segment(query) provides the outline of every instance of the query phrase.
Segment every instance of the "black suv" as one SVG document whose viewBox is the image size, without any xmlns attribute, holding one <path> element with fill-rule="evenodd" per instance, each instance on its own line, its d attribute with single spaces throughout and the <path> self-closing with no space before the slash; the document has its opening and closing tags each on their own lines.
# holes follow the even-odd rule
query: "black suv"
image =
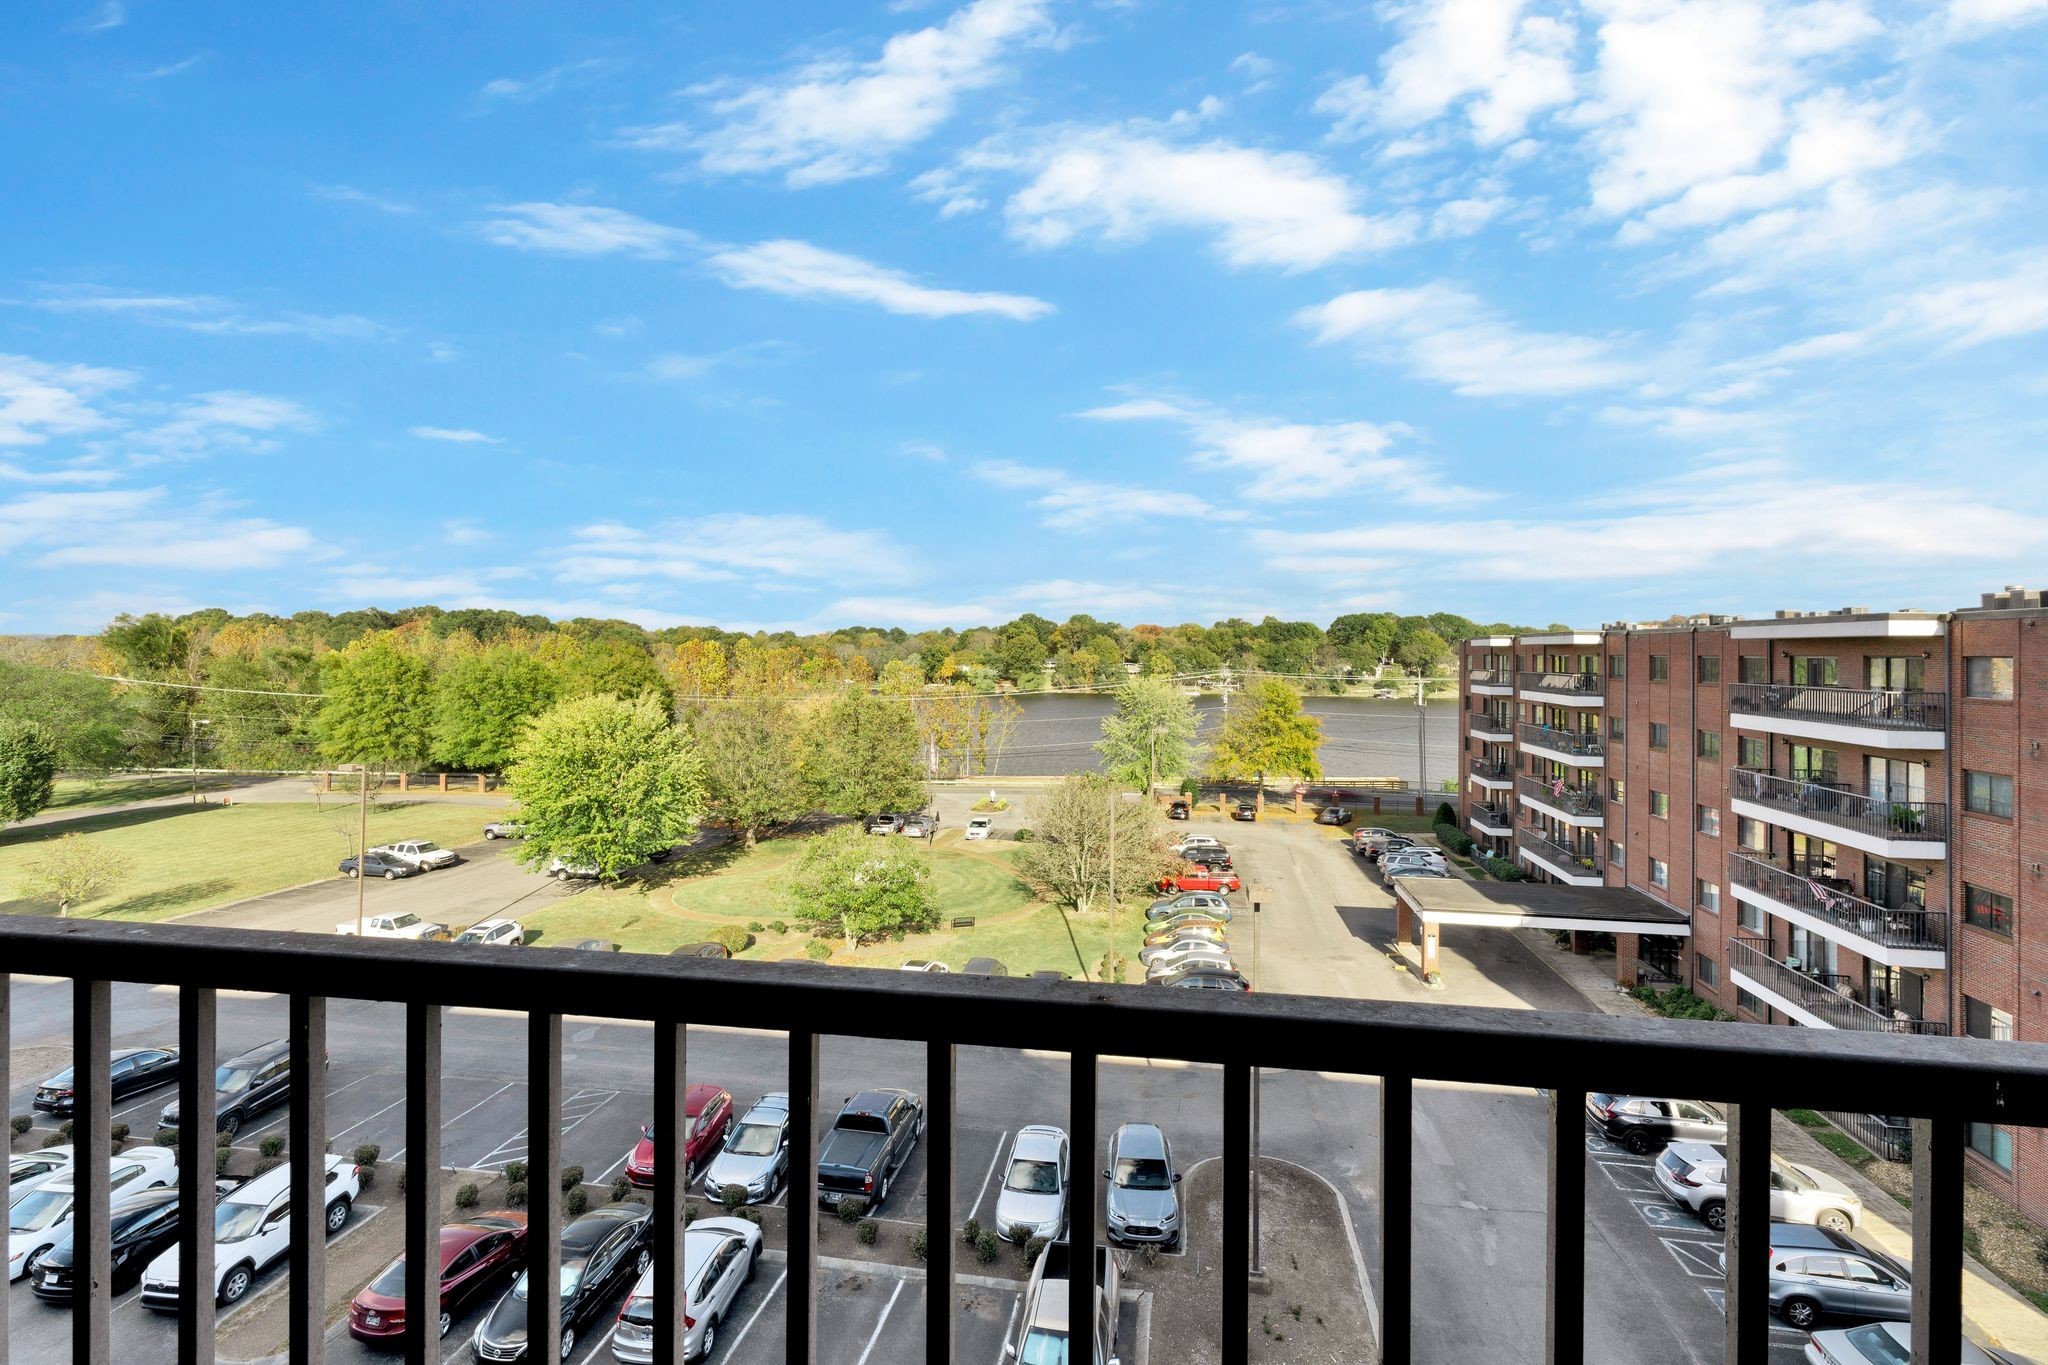
<svg viewBox="0 0 2048 1365">
<path fill-rule="evenodd" d="M 1234 863 L 1227 850 L 1218 845 L 1205 845 L 1187 848 L 1182 855 L 1184 861 L 1199 865 L 1205 868 L 1226 871 L 1234 870 Z"/>
<path fill-rule="evenodd" d="M 1168 818 L 1175 820 L 1188 820 L 1191 814 L 1189 802 L 1184 799 L 1175 799 L 1170 805 L 1168 811 Z"/>
<path fill-rule="evenodd" d="M 278 1040 L 256 1047 L 219 1065 L 215 1072 L 217 1125 L 219 1130 L 233 1136 L 249 1118 L 284 1101 L 289 1096 L 291 1081 L 290 1041 Z M 161 1110 L 160 1125 L 176 1129 L 179 1123 L 179 1106 L 175 1101 Z"/>
</svg>

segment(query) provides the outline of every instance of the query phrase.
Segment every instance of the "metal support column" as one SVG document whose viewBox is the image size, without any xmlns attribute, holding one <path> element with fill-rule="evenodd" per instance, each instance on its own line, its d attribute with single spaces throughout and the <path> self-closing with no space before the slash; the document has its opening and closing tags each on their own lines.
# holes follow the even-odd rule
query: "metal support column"
<svg viewBox="0 0 2048 1365">
<path fill-rule="evenodd" d="M 327 1002 L 324 997 L 295 993 L 290 997 L 289 1038 L 293 1085 L 287 1122 L 287 1157 L 290 1171 L 289 1326 L 290 1359 L 297 1365 L 319 1365 L 324 1358 L 326 1294 L 326 1220 Z M 186 1186 L 188 1193 L 208 1188 L 204 1181 L 196 1180 Z"/>
<path fill-rule="evenodd" d="M 406 1263 L 404 1290 L 405 1312 L 403 1347 L 406 1365 L 440 1365 L 440 1244 L 442 1174 L 439 1155 L 442 1115 L 443 1014 L 441 1005 L 413 1002 L 406 1006 L 405 1237 Z"/>
</svg>

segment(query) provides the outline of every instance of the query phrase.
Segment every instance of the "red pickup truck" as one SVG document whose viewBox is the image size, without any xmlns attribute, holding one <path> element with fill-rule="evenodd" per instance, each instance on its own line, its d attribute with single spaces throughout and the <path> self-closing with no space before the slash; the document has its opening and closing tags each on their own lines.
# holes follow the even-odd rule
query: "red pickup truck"
<svg viewBox="0 0 2048 1365">
<path fill-rule="evenodd" d="M 1196 865 L 1187 865 L 1177 872 L 1171 872 L 1162 876 L 1157 885 L 1162 892 L 1186 892 L 1190 891 L 1235 892 L 1241 889 L 1242 883 L 1234 873 L 1215 871 Z"/>
</svg>

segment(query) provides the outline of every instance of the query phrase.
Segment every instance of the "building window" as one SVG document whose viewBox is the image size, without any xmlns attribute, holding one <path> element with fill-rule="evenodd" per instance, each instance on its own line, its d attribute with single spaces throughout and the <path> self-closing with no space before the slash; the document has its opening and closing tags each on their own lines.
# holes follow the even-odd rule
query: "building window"
<svg viewBox="0 0 2048 1365">
<path fill-rule="evenodd" d="M 2011 897 L 1986 890 L 1976 886 L 1964 884 L 1964 914 L 1966 923 L 2010 937 L 2012 932 L 2013 901 Z"/>
<path fill-rule="evenodd" d="M 1651 749 L 1656 750 L 1669 749 L 1669 729 L 1668 724 L 1652 721 L 1649 728 L 1649 744 Z"/>
<path fill-rule="evenodd" d="M 1721 908 L 1720 886 L 1716 883 L 1696 878 L 1695 895 L 1696 904 L 1703 910 L 1718 914 Z"/>
<path fill-rule="evenodd" d="M 1697 981 L 1700 985 L 1710 988 L 1718 987 L 1718 967 L 1715 960 L 1702 954 L 1695 954 L 1695 968 Z"/>
<path fill-rule="evenodd" d="M 1973 656 L 1966 659 L 1966 695 L 1973 698 L 2009 699 L 2013 697 L 2013 671 L 2014 661 L 2011 657 L 1991 656 Z"/>
<path fill-rule="evenodd" d="M 1760 1017 L 1765 1013 L 1765 1007 L 1760 999 L 1745 989 L 1736 987 L 1736 1002 L 1738 1009 Z"/>
<path fill-rule="evenodd" d="M 1761 737 L 1739 736 L 1738 741 L 1737 765 L 1741 767 L 1760 770 L 1768 767 L 1768 741 Z"/>
<path fill-rule="evenodd" d="M 1719 837 L 1721 825 L 1719 808 L 1700 805 L 1696 807 L 1696 832 L 1712 837 Z"/>
<path fill-rule="evenodd" d="M 1625 847 L 1621 842 L 1610 841 L 1608 846 L 1609 852 L 1609 862 L 1613 867 L 1625 869 L 1626 865 Z"/>
<path fill-rule="evenodd" d="M 1617 805 L 1624 803 L 1626 789 L 1625 780 L 1620 778 L 1609 778 L 1609 796 L 1611 801 Z"/>
<path fill-rule="evenodd" d="M 1608 657 L 1608 677 L 1617 679 L 1624 678 L 1626 674 L 1626 660 L 1624 655 L 1611 653 Z"/>
<path fill-rule="evenodd" d="M 1660 819 L 1668 819 L 1669 811 L 1669 795 L 1664 792 L 1653 790 L 1649 792 L 1649 812 L 1652 817 Z"/>
<path fill-rule="evenodd" d="M 1720 732 L 1705 730 L 1696 731 L 1696 753 L 1699 758 L 1718 761 L 1722 753 Z"/>
<path fill-rule="evenodd" d="M 2013 787 L 2011 777 L 1973 772 L 1965 772 L 1965 806 L 1969 811 L 2007 818 L 2013 815 Z"/>
<path fill-rule="evenodd" d="M 1987 1158 L 2001 1169 L 2009 1173 L 2013 1165 L 2011 1134 L 1989 1124 L 1973 1123 L 1968 1126 L 1968 1144 L 1970 1149 Z"/>
<path fill-rule="evenodd" d="M 1760 907 L 1746 901 L 1738 901 L 1738 924 L 1742 929 L 1758 933 L 1764 932 L 1764 912 Z"/>
<path fill-rule="evenodd" d="M 1617 715 L 1609 716 L 1609 737 L 1612 742 L 1619 743 L 1624 742 L 1625 727 L 1623 718 Z"/>
<path fill-rule="evenodd" d="M 1737 825 L 1737 842 L 1742 848 L 1756 852 L 1764 852 L 1768 850 L 1768 830 L 1763 822 L 1744 816 L 1738 816 Z"/>
<path fill-rule="evenodd" d="M 1705 685 L 1718 685 L 1720 681 L 1721 659 L 1716 655 L 1704 655 L 1696 657 L 1696 678 L 1699 683 Z"/>
<path fill-rule="evenodd" d="M 1795 685 L 1808 686 L 1834 686 L 1839 684 L 1839 661 L 1833 657 L 1821 656 L 1796 657 L 1792 661 L 1792 681 Z"/>
<path fill-rule="evenodd" d="M 1668 863 L 1652 858 L 1649 863 L 1651 885 L 1664 889 L 1668 889 L 1669 881 Z"/>
<path fill-rule="evenodd" d="M 1668 681 L 1669 675 L 1669 659 L 1667 655 L 1654 654 L 1649 656 L 1649 677 L 1652 682 Z"/>
<path fill-rule="evenodd" d="M 1755 656 L 1745 655 L 1738 658 L 1738 681 L 1747 684 L 1763 684 L 1769 682 L 1768 669 L 1768 656 Z"/>
<path fill-rule="evenodd" d="M 1966 1036 L 1981 1039 L 2008 1041 L 2014 1037 L 2012 1016 L 2007 1012 L 1996 1008 L 1985 1002 L 1964 994 L 1965 1026 Z"/>
</svg>

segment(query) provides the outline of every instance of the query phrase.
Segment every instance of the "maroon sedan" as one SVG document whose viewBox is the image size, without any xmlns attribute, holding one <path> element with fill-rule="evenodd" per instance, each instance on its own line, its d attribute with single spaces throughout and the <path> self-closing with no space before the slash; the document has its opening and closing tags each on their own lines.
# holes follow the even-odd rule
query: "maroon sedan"
<svg viewBox="0 0 2048 1365">
<path fill-rule="evenodd" d="M 686 1127 L 685 1146 L 687 1160 L 685 1182 L 692 1182 L 720 1147 L 733 1118 L 732 1096 L 724 1089 L 710 1083 L 689 1086 L 685 1096 Z M 636 1186 L 650 1187 L 655 1179 L 655 1129 L 650 1125 L 643 1128 L 643 1136 L 627 1160 L 625 1169 L 628 1180 Z"/>
<path fill-rule="evenodd" d="M 440 1235 L 440 1296 L 438 1334 L 445 1337 L 453 1322 L 512 1277 L 520 1267 L 527 1230 L 526 1214 L 507 1210 L 475 1216 L 467 1221 L 443 1225 Z M 406 1259 L 402 1254 L 352 1299 L 348 1323 L 350 1334 L 365 1341 L 390 1342 L 402 1337 L 406 1323 L 405 1288 Z"/>
</svg>

